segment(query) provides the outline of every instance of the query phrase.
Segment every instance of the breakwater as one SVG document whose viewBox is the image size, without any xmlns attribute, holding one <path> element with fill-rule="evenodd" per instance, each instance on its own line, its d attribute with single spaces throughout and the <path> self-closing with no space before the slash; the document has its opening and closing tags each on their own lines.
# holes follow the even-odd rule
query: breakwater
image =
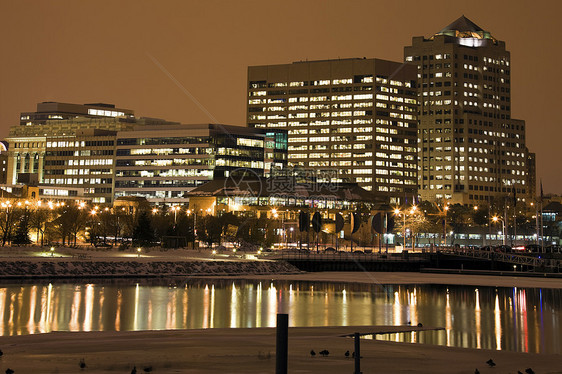
<svg viewBox="0 0 562 374">
<path fill-rule="evenodd" d="M 34 260 L 1 261 L 0 266 L 0 278 L 19 278 L 58 277 L 81 278 L 106 277 L 156 277 L 208 275 L 212 276 L 256 274 L 277 274 L 300 273 L 297 268 L 284 261 L 131 261 L 71 260 L 56 259 L 56 260 Z"/>
</svg>

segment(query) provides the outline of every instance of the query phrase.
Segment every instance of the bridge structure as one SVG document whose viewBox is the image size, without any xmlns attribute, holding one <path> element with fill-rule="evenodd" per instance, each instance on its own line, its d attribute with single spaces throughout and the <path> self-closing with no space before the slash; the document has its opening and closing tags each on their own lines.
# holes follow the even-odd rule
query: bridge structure
<svg viewBox="0 0 562 374">
<path fill-rule="evenodd" d="M 288 262 L 302 270 L 309 271 L 419 271 L 425 268 L 459 268 L 479 270 L 515 270 L 529 272 L 554 273 L 562 273 L 562 258 L 548 258 L 538 255 L 533 256 L 515 253 L 507 253 L 465 248 L 452 248 L 450 249 L 442 249 L 433 252 L 393 253 L 376 252 L 372 253 L 348 252 L 341 251 L 337 252 L 311 251 L 285 251 L 274 257 Z"/>
<path fill-rule="evenodd" d="M 507 264 L 518 267 L 522 270 L 549 272 L 558 273 L 562 272 L 562 259 L 558 258 L 547 258 L 540 254 L 531 255 L 525 254 L 488 251 L 466 248 L 453 248 L 451 249 L 441 250 L 440 253 L 444 256 L 451 256 L 463 258 L 483 260 L 493 262 L 497 262 Z"/>
</svg>

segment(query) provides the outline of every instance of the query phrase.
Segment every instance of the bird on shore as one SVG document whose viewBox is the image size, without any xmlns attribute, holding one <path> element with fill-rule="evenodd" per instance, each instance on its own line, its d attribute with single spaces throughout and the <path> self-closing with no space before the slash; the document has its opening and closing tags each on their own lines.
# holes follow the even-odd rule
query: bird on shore
<svg viewBox="0 0 562 374">
<path fill-rule="evenodd" d="M 152 366 L 147 366 L 149 367 L 145 367 L 144 366 L 143 371 L 147 373 L 152 372 L 153 369 Z"/>
<path fill-rule="evenodd" d="M 5 372 L 7 374 L 14 374 L 14 370 L 13 370 L 9 368 L 7 368 Z"/>
<path fill-rule="evenodd" d="M 527 368 L 525 371 L 526 374 L 535 374 L 535 373 L 531 368 Z"/>
<path fill-rule="evenodd" d="M 86 365 L 84 358 L 82 358 L 79 363 L 79 367 L 82 369 L 83 369 L 87 366 Z"/>
<path fill-rule="evenodd" d="M 350 354 L 349 350 L 347 350 L 344 355 L 345 355 L 346 358 L 349 358 Z"/>
<path fill-rule="evenodd" d="M 316 353 L 314 350 L 311 350 L 310 353 L 311 357 L 315 357 Z"/>
<path fill-rule="evenodd" d="M 323 350 L 319 352 L 323 357 L 327 356 L 329 355 L 329 351 L 327 350 Z"/>
<path fill-rule="evenodd" d="M 137 374 L 136 366 L 134 366 L 131 372 L 131 374 Z"/>
<path fill-rule="evenodd" d="M 488 366 L 491 367 L 495 367 L 496 365 L 496 364 L 492 359 L 488 359 L 490 360 L 486 361 L 486 364 L 490 365 Z"/>
<path fill-rule="evenodd" d="M 480 374 L 480 372 L 476 367 L 474 374 Z"/>
<path fill-rule="evenodd" d="M 418 323 L 417 326 L 418 327 L 423 327 L 423 324 L 422 323 Z"/>
</svg>

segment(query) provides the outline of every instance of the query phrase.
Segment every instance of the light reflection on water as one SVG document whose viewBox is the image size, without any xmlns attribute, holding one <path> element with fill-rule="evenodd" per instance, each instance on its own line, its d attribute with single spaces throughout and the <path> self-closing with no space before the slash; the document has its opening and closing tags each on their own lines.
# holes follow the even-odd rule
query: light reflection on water
<svg viewBox="0 0 562 374">
<path fill-rule="evenodd" d="M 45 283 L 0 285 L 0 336 L 42 333 L 53 331 L 117 331 L 174 329 L 275 327 L 277 313 L 289 313 L 289 324 L 294 326 L 401 325 L 422 323 L 426 326 L 445 327 L 444 331 L 425 332 L 420 334 L 398 334 L 382 337 L 387 340 L 436 344 L 462 347 L 562 354 L 562 290 L 422 285 L 374 285 L 273 281 L 191 280 L 186 284 L 144 280 L 142 284 L 116 281 L 87 284 Z"/>
</svg>

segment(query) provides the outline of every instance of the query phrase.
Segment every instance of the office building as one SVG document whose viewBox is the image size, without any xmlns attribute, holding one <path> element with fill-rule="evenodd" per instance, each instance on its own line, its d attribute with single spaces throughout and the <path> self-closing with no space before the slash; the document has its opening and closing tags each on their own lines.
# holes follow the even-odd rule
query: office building
<svg viewBox="0 0 562 374">
<path fill-rule="evenodd" d="M 419 191 L 421 198 L 429 200 L 447 200 L 454 203 L 469 204 L 487 203 L 512 193 L 513 189 L 524 199 L 530 192 L 526 178 L 525 121 L 511 118 L 511 67 L 510 54 L 506 49 L 505 44 L 463 16 L 429 38 L 414 37 L 411 46 L 404 47 L 405 61 L 417 67 L 419 114 L 419 125 L 418 134 Z"/>
<path fill-rule="evenodd" d="M 537 190 L 536 185 L 537 187 L 536 176 L 536 154 L 526 149 L 526 185 L 529 191 L 528 195 L 531 201 L 536 200 L 537 196 Z"/>
<path fill-rule="evenodd" d="M 79 186 L 83 191 L 83 196 L 95 203 L 104 203 L 113 201 L 115 144 L 116 131 L 93 129 L 81 129 L 75 131 L 74 135 L 47 137 L 42 172 L 42 181 L 43 185 L 62 186 Z"/>
<path fill-rule="evenodd" d="M 213 124 L 187 125 L 150 118 L 135 118 L 132 111 L 128 111 L 128 116 L 72 116 L 67 119 L 54 118 L 35 123 L 16 126 L 10 128 L 7 175 L 7 188 L 27 182 L 30 178 L 49 195 L 68 195 L 66 188 L 77 188 L 71 194 L 98 203 L 111 203 L 117 197 L 136 196 L 145 198 L 152 203 L 188 203 L 186 192 L 216 177 L 229 177 L 231 173 L 269 176 L 274 169 L 283 169 L 287 162 L 287 133 L 283 130 L 270 130 Z M 74 112 L 80 112 L 80 105 L 59 104 L 64 107 L 72 107 Z M 83 111 L 91 110 L 90 105 L 85 105 Z M 103 104 L 113 108 L 112 104 Z"/>
<path fill-rule="evenodd" d="M 115 177 L 115 196 L 141 196 L 154 203 L 179 203 L 188 201 L 187 192 L 213 179 L 229 177 L 234 173 L 248 177 L 269 176 L 274 168 L 283 169 L 287 163 L 287 133 L 282 130 L 268 130 L 213 124 L 193 125 L 139 126 L 130 131 L 122 131 L 117 134 Z"/>
<path fill-rule="evenodd" d="M 37 110 L 34 112 L 23 112 L 20 116 L 20 125 L 26 126 L 37 125 L 41 125 L 53 120 L 67 120 L 79 117 L 86 118 L 125 118 L 134 119 L 134 113 L 132 110 L 117 108 L 112 104 L 101 103 L 83 104 L 77 104 L 54 102 L 43 102 L 37 104 Z"/>
<path fill-rule="evenodd" d="M 289 145 L 289 166 L 315 170 L 318 183 L 354 183 L 397 204 L 407 196 L 416 195 L 417 185 L 417 117 L 416 68 L 405 64 L 377 59 L 353 58 L 339 60 L 303 61 L 280 65 L 252 66 L 248 67 L 248 91 L 247 120 L 250 128 L 287 129 Z"/>
</svg>

